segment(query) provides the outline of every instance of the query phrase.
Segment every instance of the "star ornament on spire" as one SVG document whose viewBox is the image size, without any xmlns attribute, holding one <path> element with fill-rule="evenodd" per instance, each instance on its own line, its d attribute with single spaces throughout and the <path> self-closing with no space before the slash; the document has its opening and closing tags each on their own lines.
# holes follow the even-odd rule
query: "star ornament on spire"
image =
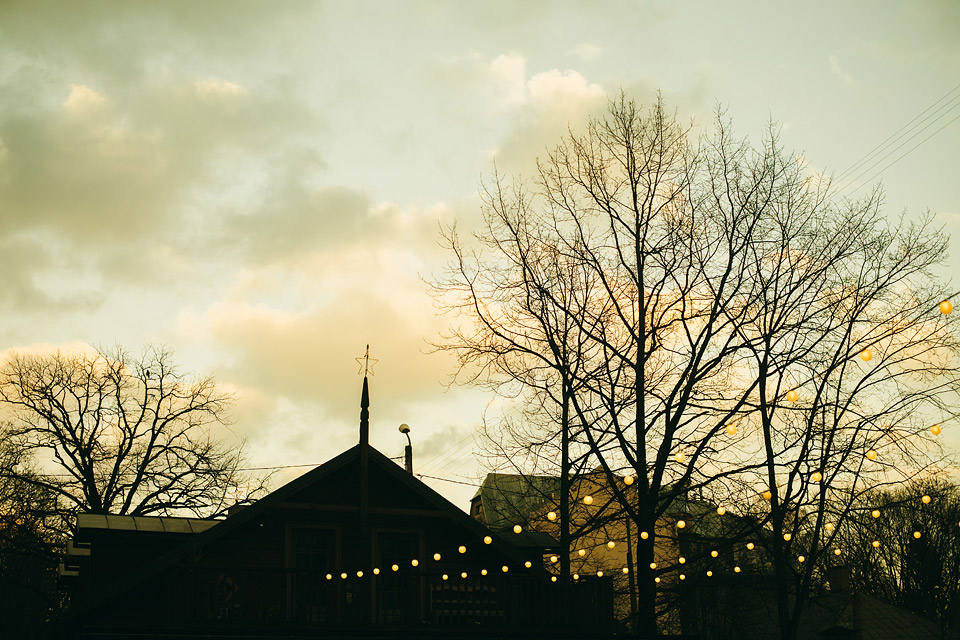
<svg viewBox="0 0 960 640">
<path fill-rule="evenodd" d="M 366 377 L 367 375 L 374 376 L 373 365 L 377 363 L 380 360 L 370 358 L 369 349 L 369 344 L 367 344 L 365 354 L 361 357 L 355 358 L 359 365 L 358 375 Z"/>
</svg>

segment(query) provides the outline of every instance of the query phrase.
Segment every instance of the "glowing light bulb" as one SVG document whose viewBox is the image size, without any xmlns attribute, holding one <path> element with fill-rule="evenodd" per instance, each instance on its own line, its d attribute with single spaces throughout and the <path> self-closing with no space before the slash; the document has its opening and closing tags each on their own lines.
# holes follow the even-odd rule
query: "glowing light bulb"
<svg viewBox="0 0 960 640">
<path fill-rule="evenodd" d="M 624 566 L 622 570 L 623 574 L 628 574 L 629 572 L 629 568 Z"/>
<path fill-rule="evenodd" d="M 604 575 L 602 570 L 598 570 L 597 572 L 597 576 L 599 577 L 603 577 L 603 575 Z"/>
<path fill-rule="evenodd" d="M 458 552 L 462 554 L 466 553 L 467 549 L 466 546 L 462 545 L 458 547 Z"/>
<path fill-rule="evenodd" d="M 551 511 L 547 513 L 547 519 L 552 522 L 556 520 L 557 519 L 557 515 L 555 512 Z"/>
<path fill-rule="evenodd" d="M 415 567 L 418 566 L 419 562 L 417 559 L 413 559 L 412 561 L 411 559 L 411 565 Z"/>
<path fill-rule="evenodd" d="M 783 535 L 783 539 L 788 542 L 792 539 L 792 535 L 789 533 L 784 533 Z"/>
<path fill-rule="evenodd" d="M 361 570 L 359 571 L 357 571 L 357 577 L 363 577 L 363 571 Z"/>
<path fill-rule="evenodd" d="M 502 572 L 506 573 L 510 570 L 509 569 L 507 565 L 503 565 L 501 568 Z"/>
<path fill-rule="evenodd" d="M 874 518 L 879 518 L 881 514 L 879 510 L 875 509 L 871 511 L 871 516 Z"/>
<path fill-rule="evenodd" d="M 678 452 L 675 456 L 675 460 L 679 463 L 681 463 L 685 461 L 685 454 L 682 452 Z"/>
<path fill-rule="evenodd" d="M 327 580 L 331 580 L 333 576 L 329 573 L 327 573 L 325 577 L 326 577 Z"/>
<path fill-rule="evenodd" d="M 877 452 L 875 450 L 871 449 L 867 451 L 866 456 L 870 461 L 876 460 L 877 456 Z"/>
<path fill-rule="evenodd" d="M 772 492 L 768 490 L 765 490 L 762 495 L 763 499 L 767 500 L 771 500 L 772 498 Z"/>
<path fill-rule="evenodd" d="M 799 556 L 798 557 L 798 562 L 801 563 L 805 562 L 805 556 L 801 555 Z"/>
<path fill-rule="evenodd" d="M 726 511 L 725 507 L 721 506 L 717 508 L 717 514 L 723 516 L 726 512 Z"/>
<path fill-rule="evenodd" d="M 685 557 L 680 556 L 678 560 L 679 564 L 685 564 L 686 560 Z"/>
<path fill-rule="evenodd" d="M 734 572 L 736 573 L 740 573 L 741 572 L 741 568 L 739 566 L 735 566 L 734 568 Z"/>
<path fill-rule="evenodd" d="M 391 567 L 391 570 L 395 572 L 398 571 L 399 568 L 397 564 L 393 564 Z"/>
<path fill-rule="evenodd" d="M 643 539 L 647 539 L 649 536 L 649 535 L 646 531 L 642 531 L 639 536 Z"/>
<path fill-rule="evenodd" d="M 518 534 L 522 532 L 522 528 L 521 525 L 517 524 L 518 525 L 514 525 L 513 529 L 513 533 Z"/>
<path fill-rule="evenodd" d="M 484 576 L 485 576 L 489 573 L 488 572 L 486 569 L 482 569 L 481 571 L 481 575 Z"/>
<path fill-rule="evenodd" d="M 877 540 L 875 540 L 872 542 L 872 546 L 875 548 L 879 548 L 880 544 L 881 543 Z"/>
<path fill-rule="evenodd" d="M 531 568 L 532 566 L 532 565 L 531 561 L 525 561 L 524 566 L 527 568 Z"/>
<path fill-rule="evenodd" d="M 467 572 L 461 572 L 461 578 L 467 578 Z"/>
<path fill-rule="evenodd" d="M 448 580 L 449 577 L 448 574 L 444 574 L 446 573 L 442 574 L 442 578 L 444 581 Z"/>
<path fill-rule="evenodd" d="M 374 568 L 373 571 L 374 575 L 379 575 L 380 573 L 380 569 L 378 568 Z"/>
<path fill-rule="evenodd" d="M 624 484 L 628 486 L 632 485 L 634 481 L 634 477 L 632 475 L 628 475 L 624 477 Z"/>
<path fill-rule="evenodd" d="M 913 536 L 916 540 L 917 539 L 921 538 L 922 535 L 920 531 L 915 531 L 913 532 Z"/>
<path fill-rule="evenodd" d="M 726 433 L 731 436 L 736 434 L 737 432 L 737 427 L 733 424 L 731 424 L 726 427 Z"/>
<path fill-rule="evenodd" d="M 683 520 L 679 520 L 678 522 L 677 520 L 677 528 L 681 529 L 686 527 L 686 522 Z"/>
<path fill-rule="evenodd" d="M 864 362 L 868 361 L 872 359 L 873 355 L 870 349 L 865 349 L 860 353 L 860 357 Z"/>
<path fill-rule="evenodd" d="M 613 549 L 616 545 L 617 544 L 613 541 L 609 541 L 607 542 L 607 546 L 609 549 Z"/>
<path fill-rule="evenodd" d="M 816 483 L 818 483 L 822 480 L 823 476 L 820 472 L 814 472 L 811 477 L 811 480 Z"/>
<path fill-rule="evenodd" d="M 748 550 L 752 550 L 755 548 L 755 544 L 753 542 L 749 542 L 745 545 Z"/>
<path fill-rule="evenodd" d="M 551 576 L 551 582 L 557 582 L 557 577 L 555 576 Z"/>
<path fill-rule="evenodd" d="M 786 395 L 786 399 L 790 402 L 795 402 L 799 399 L 799 395 L 796 390 L 790 389 Z"/>
<path fill-rule="evenodd" d="M 484 543 L 489 545 L 490 544 L 492 543 L 492 538 L 489 536 L 485 536 L 483 540 Z"/>
<path fill-rule="evenodd" d="M 573 575 L 573 579 L 575 580 L 579 580 L 579 575 L 578 573 L 574 573 Z"/>
<path fill-rule="evenodd" d="M 578 549 L 577 552 L 580 557 L 583 557 L 585 554 L 586 553 L 584 549 Z"/>
<path fill-rule="evenodd" d="M 949 315 L 953 311 L 953 307 L 952 303 L 948 300 L 943 300 L 939 305 L 939 309 L 941 313 L 945 315 Z"/>
<path fill-rule="evenodd" d="M 826 523 L 825 527 L 827 531 L 832 531 L 834 527 L 834 525 L 833 524 L 828 522 L 829 523 Z"/>
<path fill-rule="evenodd" d="M 347 573 L 343 572 L 340 577 L 342 578 L 340 579 L 346 579 L 347 577 Z"/>
<path fill-rule="evenodd" d="M 680 574 L 679 577 L 680 580 L 685 580 L 686 577 L 685 574 Z"/>
<path fill-rule="evenodd" d="M 921 499 L 924 505 L 925 504 L 929 504 L 931 501 L 931 497 L 928 495 L 923 495 Z"/>
<path fill-rule="evenodd" d="M 593 497 L 589 495 L 588 495 L 583 498 L 583 503 L 587 505 L 592 505 L 593 503 Z"/>
<path fill-rule="evenodd" d="M 941 432 L 941 427 L 938 425 L 933 425 L 930 429 L 931 433 L 934 435 L 939 435 Z"/>
<path fill-rule="evenodd" d="M 710 553 L 711 557 L 715 557 L 714 558 L 718 557 L 718 551 L 716 550 L 712 550 Z"/>
<path fill-rule="evenodd" d="M 551 557 L 550 555 L 550 561 L 551 563 L 555 563 L 558 561 L 558 557 L 556 555 L 552 555 Z"/>
<path fill-rule="evenodd" d="M 706 574 L 708 577 L 712 577 L 713 575 L 713 574 L 712 570 L 708 570 L 706 573 Z"/>
<path fill-rule="evenodd" d="M 436 553 L 433 555 L 433 559 L 436 561 L 442 560 L 441 559 L 441 555 L 440 553 Z"/>
<path fill-rule="evenodd" d="M 835 550 L 834 548 L 834 554 L 838 556 L 841 555 L 842 552 L 840 548 L 836 548 Z"/>
</svg>

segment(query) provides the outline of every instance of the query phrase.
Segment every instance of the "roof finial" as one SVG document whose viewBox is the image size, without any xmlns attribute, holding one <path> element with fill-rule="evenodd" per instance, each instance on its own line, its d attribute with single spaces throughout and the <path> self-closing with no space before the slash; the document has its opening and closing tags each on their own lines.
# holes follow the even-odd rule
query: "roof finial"
<svg viewBox="0 0 960 640">
<path fill-rule="evenodd" d="M 368 444 L 369 438 L 369 404 L 368 374 L 373 376 L 372 365 L 378 361 L 369 357 L 369 344 L 367 344 L 364 356 L 356 359 L 360 365 L 360 369 L 357 374 L 363 375 L 363 382 L 360 406 L 360 444 Z"/>
</svg>

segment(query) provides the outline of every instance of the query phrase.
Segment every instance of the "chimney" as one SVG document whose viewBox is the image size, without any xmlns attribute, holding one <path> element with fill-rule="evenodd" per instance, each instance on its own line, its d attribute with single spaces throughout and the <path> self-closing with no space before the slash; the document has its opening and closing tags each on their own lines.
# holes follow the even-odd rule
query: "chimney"
<svg viewBox="0 0 960 640">
<path fill-rule="evenodd" d="M 835 593 L 848 591 L 852 589 L 850 567 L 846 564 L 827 568 L 827 579 L 830 587 L 830 591 Z"/>
</svg>

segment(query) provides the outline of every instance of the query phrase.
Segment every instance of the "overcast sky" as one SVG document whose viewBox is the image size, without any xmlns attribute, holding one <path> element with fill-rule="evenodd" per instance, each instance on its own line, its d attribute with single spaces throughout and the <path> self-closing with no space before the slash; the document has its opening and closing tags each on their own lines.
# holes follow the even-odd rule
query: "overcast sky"
<svg viewBox="0 0 960 640">
<path fill-rule="evenodd" d="M 403 454 L 399 423 L 410 423 L 419 472 L 469 482 L 477 477 L 471 434 L 491 399 L 477 390 L 443 387 L 454 364 L 426 347 L 444 326 L 422 281 L 444 264 L 437 224 L 478 219 L 477 185 L 493 169 L 523 173 L 569 126 L 577 127 L 619 89 L 648 105 L 658 89 L 681 116 L 706 124 L 718 104 L 726 108 L 739 133 L 757 139 L 768 120 L 781 122 L 785 147 L 803 151 L 812 168 L 841 173 L 948 93 L 886 158 L 874 157 L 842 194 L 882 179 L 889 215 L 930 213 L 960 240 L 960 121 L 960 61 L 960 3 L 954 2 L 501 2 L 7 2 L 0 3 L 0 245 L 4 267 L 0 283 L 0 349 L 39 349 L 121 344 L 137 351 L 150 342 L 171 346 L 184 368 L 210 375 L 238 395 L 232 431 L 248 438 L 250 461 L 257 466 L 321 463 L 356 442 L 360 384 L 355 359 L 369 342 L 378 361 L 372 381 L 371 442 L 389 457 Z M 464 508 L 473 488 L 431 480 L 430 484 Z M 943 273 L 960 284 L 956 251 Z M 944 425 L 945 439 L 960 426 Z"/>
</svg>

